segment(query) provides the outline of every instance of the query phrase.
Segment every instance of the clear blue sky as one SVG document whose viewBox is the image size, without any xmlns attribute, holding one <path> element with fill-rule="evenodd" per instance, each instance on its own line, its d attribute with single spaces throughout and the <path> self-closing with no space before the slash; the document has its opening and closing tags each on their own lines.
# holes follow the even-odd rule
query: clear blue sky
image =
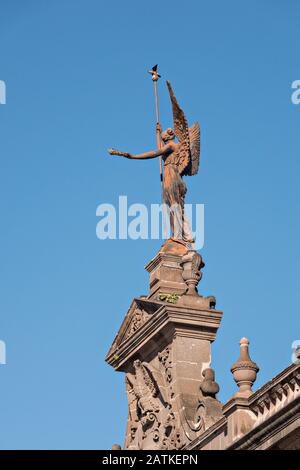
<svg viewBox="0 0 300 470">
<path fill-rule="evenodd" d="M 255 387 L 261 385 L 291 362 L 291 342 L 299 337 L 299 234 L 300 106 L 291 104 L 291 82 L 300 78 L 299 59 L 299 30 L 300 4 L 295 0 L 212 1 L 170 2 L 75 0 L 0 0 L 0 78 L 7 84 L 7 105 L 0 105 L 0 170 L 1 252 L 0 338 L 7 343 L 7 365 L 0 367 L 0 447 L 6 449 L 51 448 L 110 448 L 113 442 L 123 442 L 127 410 L 123 375 L 115 373 L 103 360 L 133 297 L 147 292 L 148 276 L 143 267 L 157 252 L 161 241 L 101 241 L 96 238 L 96 208 L 101 202 L 116 203 L 120 194 L 127 195 L 129 202 L 155 203 L 160 201 L 157 161 L 137 162 L 107 157 L 106 149 L 111 146 L 134 151 L 155 148 L 153 91 L 150 76 L 145 72 L 155 63 L 159 63 L 161 74 L 172 82 L 176 94 L 190 121 L 199 120 L 202 128 L 202 155 L 199 176 L 190 179 L 187 202 L 205 203 L 205 245 L 202 252 L 206 265 L 200 289 L 203 294 L 215 294 L 218 308 L 224 311 L 223 322 L 213 349 L 213 365 L 221 388 L 220 399 L 225 402 L 234 392 L 235 386 L 229 368 L 238 357 L 238 342 L 243 335 L 251 339 L 251 352 L 261 369 Z M 165 84 L 160 81 L 161 120 L 165 126 L 171 125 L 171 112 Z"/>
</svg>

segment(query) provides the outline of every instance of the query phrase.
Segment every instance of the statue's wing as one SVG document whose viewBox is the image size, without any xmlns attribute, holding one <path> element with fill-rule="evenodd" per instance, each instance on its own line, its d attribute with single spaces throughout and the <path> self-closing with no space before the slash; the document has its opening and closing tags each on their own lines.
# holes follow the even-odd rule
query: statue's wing
<svg viewBox="0 0 300 470">
<path fill-rule="evenodd" d="M 187 175 L 191 176 L 197 174 L 199 165 L 200 157 L 200 127 L 198 122 L 195 122 L 189 129 L 190 152 L 190 161 L 183 173 L 183 175 Z"/>
<path fill-rule="evenodd" d="M 135 377 L 134 374 L 128 373 L 127 372 L 125 380 L 127 393 L 128 391 L 132 397 L 133 396 L 137 399 L 141 398 L 140 397 L 140 391 Z"/>
<path fill-rule="evenodd" d="M 138 397 L 135 392 L 134 385 L 134 378 L 131 374 L 127 374 L 125 381 L 127 395 L 128 403 L 129 415 L 131 420 L 133 421 L 137 421 L 138 419 L 136 409 Z"/>
<path fill-rule="evenodd" d="M 185 169 L 187 168 L 190 162 L 191 157 L 190 150 L 190 137 L 189 133 L 188 124 L 184 113 L 180 107 L 175 96 L 170 83 L 167 80 L 167 84 L 171 100 L 172 105 L 174 128 L 174 132 L 178 140 L 179 144 L 179 153 L 178 160 L 177 164 L 179 169 L 180 174 L 184 174 Z"/>
<path fill-rule="evenodd" d="M 160 394 L 165 402 L 167 403 L 168 399 L 164 385 L 163 377 L 160 371 L 152 367 L 148 364 L 144 362 L 142 364 L 147 373 L 149 380 L 148 385 L 151 390 L 151 392 L 154 397 Z"/>
<path fill-rule="evenodd" d="M 153 368 L 149 368 L 151 367 L 145 362 L 143 362 L 142 365 L 144 378 L 145 384 L 150 391 L 153 397 L 157 396 L 157 395 L 159 391 L 157 384 L 153 375 Z"/>
</svg>

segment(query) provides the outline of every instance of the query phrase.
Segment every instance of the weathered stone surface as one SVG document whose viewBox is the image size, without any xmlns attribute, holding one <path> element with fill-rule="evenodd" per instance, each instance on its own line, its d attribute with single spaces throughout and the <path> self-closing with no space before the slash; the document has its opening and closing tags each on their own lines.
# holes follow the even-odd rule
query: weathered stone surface
<svg viewBox="0 0 300 470">
<path fill-rule="evenodd" d="M 218 419 L 222 418 L 222 406 L 216 398 L 216 383 L 211 379 L 209 394 L 207 371 L 211 371 L 211 343 L 215 338 L 223 313 L 215 309 L 215 298 L 205 298 L 198 295 L 196 285 L 200 278 L 198 270 L 202 262 L 193 252 L 182 261 L 186 253 L 186 247 L 172 241 L 164 245 L 160 252 L 147 266 L 150 276 L 150 291 L 147 298 L 143 297 L 134 300 L 109 351 L 106 359 L 116 370 L 126 372 L 126 388 L 129 408 L 125 443 L 124 447 L 130 449 L 170 449 L 181 448 L 202 433 Z M 182 276 L 185 262 L 189 262 L 185 280 Z"/>
<path fill-rule="evenodd" d="M 190 263 L 188 276 L 182 277 L 183 269 L 182 256 L 177 252 L 183 248 L 169 243 L 165 252 L 160 253 L 150 264 L 150 277 L 155 272 L 156 281 L 150 287 L 150 295 L 134 299 L 107 356 L 107 362 L 117 370 L 126 373 L 126 389 L 128 400 L 128 415 L 125 444 L 125 449 L 202 449 L 206 450 L 229 449 L 300 449 L 300 363 L 293 364 L 253 394 L 251 388 L 259 368 L 250 358 L 248 351 L 248 340 L 242 339 L 240 357 L 231 368 L 239 388 L 238 392 L 223 406 L 217 399 L 218 387 L 211 366 L 211 347 L 221 322 L 222 312 L 215 309 L 215 300 L 212 296 L 205 298 L 198 294 L 195 283 L 191 288 L 186 284 L 187 280 L 197 280 L 197 262 L 194 279 Z M 189 264 L 193 259 L 193 254 L 189 254 Z M 159 297 L 164 290 L 165 297 Z M 174 284 L 177 290 L 173 291 Z"/>
</svg>

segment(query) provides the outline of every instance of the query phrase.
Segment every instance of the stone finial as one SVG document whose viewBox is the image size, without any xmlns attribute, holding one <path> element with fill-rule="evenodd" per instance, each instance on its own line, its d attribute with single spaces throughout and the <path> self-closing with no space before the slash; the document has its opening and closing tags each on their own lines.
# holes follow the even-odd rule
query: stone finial
<svg viewBox="0 0 300 470">
<path fill-rule="evenodd" d="M 183 269 L 182 276 L 187 286 L 186 295 L 193 295 L 193 296 L 197 295 L 197 286 L 202 277 L 202 273 L 200 271 L 205 265 L 202 259 L 201 255 L 196 252 L 191 250 L 186 253 L 182 258 L 182 263 Z"/>
<path fill-rule="evenodd" d="M 204 379 L 200 386 L 200 388 L 204 396 L 211 396 L 212 398 L 216 398 L 216 396 L 219 391 L 219 386 L 215 381 L 215 373 L 213 369 L 212 368 L 208 368 L 204 370 L 202 374 Z"/>
<path fill-rule="evenodd" d="M 231 368 L 231 371 L 237 384 L 239 388 L 238 392 L 233 397 L 244 397 L 248 398 L 253 393 L 252 388 L 253 384 L 256 379 L 257 373 L 259 369 L 256 363 L 251 360 L 248 349 L 249 345 L 249 340 L 246 338 L 242 338 L 240 341 L 240 355 L 239 359 L 235 362 Z"/>
<path fill-rule="evenodd" d="M 199 405 L 196 412 L 195 422 L 199 424 L 202 428 L 202 431 L 204 431 L 213 425 L 217 421 L 221 419 L 223 415 L 221 402 L 217 398 L 217 394 L 219 391 L 219 385 L 215 381 L 215 371 L 211 368 L 207 368 L 202 372 L 203 380 L 200 386 L 200 390 L 201 394 L 199 398 Z"/>
<path fill-rule="evenodd" d="M 118 444 L 113 444 L 112 446 L 112 450 L 121 450 L 121 446 Z"/>
</svg>

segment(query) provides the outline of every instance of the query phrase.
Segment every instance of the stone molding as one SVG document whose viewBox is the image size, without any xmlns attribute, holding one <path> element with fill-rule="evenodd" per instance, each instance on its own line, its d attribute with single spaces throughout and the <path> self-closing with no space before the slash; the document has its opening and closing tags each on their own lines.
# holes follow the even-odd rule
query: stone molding
<svg viewBox="0 0 300 470">
<path fill-rule="evenodd" d="M 149 314 L 149 318 L 130 336 L 124 335 L 129 323 L 126 317 L 117 336 L 114 341 L 112 346 L 107 354 L 106 361 L 117 370 L 126 370 L 125 363 L 138 353 L 142 355 L 142 349 L 151 342 L 164 340 L 166 345 L 174 335 L 186 336 L 210 341 L 214 341 L 222 318 L 222 312 L 217 310 L 199 310 L 171 304 L 151 301 L 153 308 L 153 313 Z M 135 298 L 135 302 L 142 300 Z M 142 302 L 148 302 L 143 299 Z"/>
</svg>

